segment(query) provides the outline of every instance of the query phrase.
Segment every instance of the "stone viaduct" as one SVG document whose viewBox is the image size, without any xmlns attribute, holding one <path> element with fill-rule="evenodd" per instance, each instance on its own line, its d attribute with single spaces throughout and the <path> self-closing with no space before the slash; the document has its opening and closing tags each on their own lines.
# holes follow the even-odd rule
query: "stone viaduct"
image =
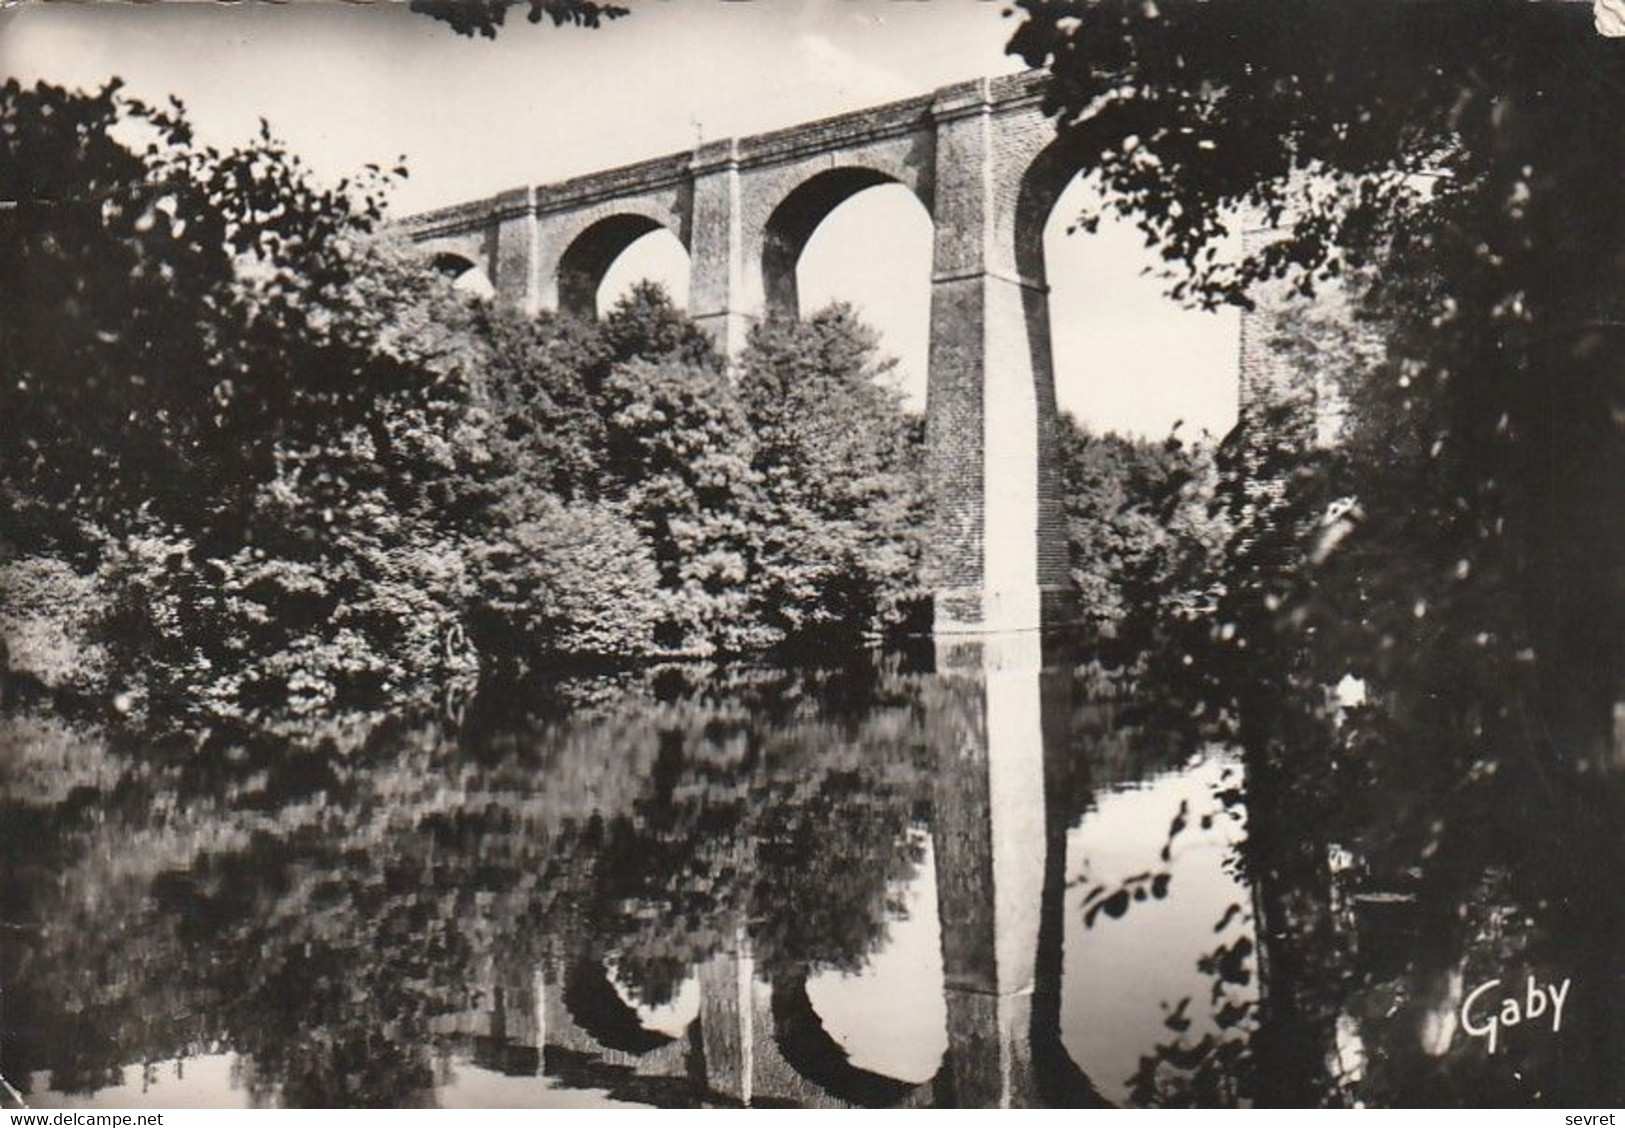
<svg viewBox="0 0 1625 1128">
<path fill-rule="evenodd" d="M 1067 618 L 1070 590 L 1066 541 L 1053 448 L 1056 411 L 1042 234 L 1054 202 L 1078 170 L 1042 110 L 1040 76 L 1026 74 L 954 84 L 922 96 L 765 134 L 705 143 L 696 149 L 544 186 L 522 188 L 411 218 L 407 231 L 446 267 L 483 269 L 500 299 L 530 313 L 556 309 L 592 318 L 600 281 L 621 251 L 648 232 L 664 226 L 687 248 L 691 263 L 690 312 L 734 356 L 754 324 L 766 316 L 797 316 L 796 262 L 819 223 L 845 199 L 876 184 L 899 183 L 913 192 L 934 221 L 927 406 L 928 460 L 937 513 L 932 537 L 935 630 L 942 635 L 1040 628 Z"/>
</svg>

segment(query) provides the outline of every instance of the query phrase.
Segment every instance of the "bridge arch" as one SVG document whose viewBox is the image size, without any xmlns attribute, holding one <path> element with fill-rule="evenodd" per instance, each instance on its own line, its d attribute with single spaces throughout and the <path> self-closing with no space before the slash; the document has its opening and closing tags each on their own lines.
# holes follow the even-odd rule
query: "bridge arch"
<svg viewBox="0 0 1625 1128">
<path fill-rule="evenodd" d="M 999 233 L 1011 246 L 1018 277 L 1025 283 L 1038 288 L 1047 287 L 1048 282 L 1045 258 L 1045 231 L 1056 204 L 1086 166 L 1085 156 L 1063 137 L 1049 143 L 1032 157 L 1021 174 L 1017 188 L 1014 207 L 1007 212 L 1009 229 Z"/>
<path fill-rule="evenodd" d="M 495 288 L 484 266 L 459 252 L 451 250 L 442 250 L 432 254 L 429 260 L 431 268 L 452 282 L 454 289 L 482 298 L 492 298 L 495 294 Z"/>
<path fill-rule="evenodd" d="M 874 164 L 853 164 L 824 169 L 801 180 L 781 195 L 768 214 L 762 230 L 761 262 L 764 308 L 767 317 L 796 317 L 801 315 L 797 271 L 803 252 L 819 227 L 837 208 L 869 189 L 887 185 L 905 186 L 930 216 L 930 201 L 922 197 L 918 185 Z"/>
<path fill-rule="evenodd" d="M 1064 133 L 1034 154 L 1022 175 L 1007 229 L 997 233 L 1012 249 L 1015 274 L 1027 288 L 1030 323 L 1044 325 L 1049 367 L 1056 381 L 1057 411 L 1066 411 L 1091 428 L 1160 439 L 1180 424 L 1222 435 L 1234 426 L 1238 392 L 1234 365 L 1239 364 L 1240 314 L 1236 309 L 1199 310 L 1169 297 L 1158 253 L 1148 247 L 1136 223 L 1108 207 L 1100 185 L 1085 175 L 1091 161 Z M 1074 227 L 1083 210 L 1096 211 L 1099 223 L 1086 231 Z"/>
<path fill-rule="evenodd" d="M 455 282 L 476 269 L 482 278 L 490 280 L 494 249 L 494 239 L 488 229 L 435 235 L 433 238 L 416 240 L 416 251 L 431 268 Z"/>
<path fill-rule="evenodd" d="M 641 211 L 620 211 L 592 220 L 567 236 L 554 271 L 557 293 L 557 309 L 589 321 L 598 316 L 598 294 L 605 277 L 621 255 L 646 236 L 661 230 L 671 230 L 661 219 Z M 681 235 L 673 231 L 673 235 L 682 243 Z"/>
<path fill-rule="evenodd" d="M 433 269 L 444 276 L 455 281 L 467 272 L 478 269 L 477 264 L 464 255 L 454 251 L 444 250 L 432 254 L 429 261 Z"/>
</svg>

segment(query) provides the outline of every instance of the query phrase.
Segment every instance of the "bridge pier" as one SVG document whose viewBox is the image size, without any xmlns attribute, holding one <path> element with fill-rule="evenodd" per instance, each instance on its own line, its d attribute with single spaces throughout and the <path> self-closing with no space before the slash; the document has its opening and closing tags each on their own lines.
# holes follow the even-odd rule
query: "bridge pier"
<svg viewBox="0 0 1625 1128">
<path fill-rule="evenodd" d="M 971 641 L 939 649 L 942 684 L 932 687 L 927 716 L 940 757 L 933 800 L 933 843 L 936 865 L 952 1098 L 957 1107 L 1079 1107 L 1103 1103 L 1094 1087 L 1065 1053 L 1059 1028 L 1066 841 L 1064 794 L 1069 763 L 1068 726 L 1071 703 L 1069 670 L 1044 669 L 1039 635 L 1011 635 L 990 648 Z"/>
<path fill-rule="evenodd" d="M 535 188 L 526 188 L 508 192 L 497 198 L 496 219 L 490 252 L 490 279 L 498 296 L 532 317 L 539 311 L 541 300 L 540 286 L 541 276 L 538 222 L 535 204 Z"/>
<path fill-rule="evenodd" d="M 756 1091 L 755 1064 L 757 1042 L 762 1032 L 757 1016 L 755 971 L 743 925 L 736 927 L 730 944 L 700 967 L 701 1016 L 700 1022 L 707 1086 L 714 1091 L 749 1106 Z"/>
<path fill-rule="evenodd" d="M 1057 418 L 1048 315 L 1048 290 L 1041 267 L 1019 261 L 1021 190 L 1038 138 L 995 117 L 995 103 L 985 82 L 940 90 L 931 110 L 935 125 L 935 220 L 927 413 L 928 467 L 938 513 L 933 537 L 936 633 L 1038 630 L 1067 619 L 1070 585 L 1055 452 Z"/>
<path fill-rule="evenodd" d="M 745 256 L 743 204 L 737 143 L 731 139 L 701 146 L 695 151 L 692 164 L 692 208 L 689 240 L 690 262 L 689 312 L 694 321 L 709 332 L 724 355 L 733 359 L 745 348 L 750 330 L 761 319 L 760 285 L 750 285 L 755 272 L 750 270 Z"/>
</svg>

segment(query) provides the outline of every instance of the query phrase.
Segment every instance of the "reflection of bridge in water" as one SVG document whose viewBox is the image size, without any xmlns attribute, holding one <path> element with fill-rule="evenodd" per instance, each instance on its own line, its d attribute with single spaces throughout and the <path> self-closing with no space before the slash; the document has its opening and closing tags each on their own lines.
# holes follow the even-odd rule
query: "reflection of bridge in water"
<svg viewBox="0 0 1625 1128">
<path fill-rule="evenodd" d="M 473 1036 L 476 1064 L 508 1074 L 546 1075 L 566 1087 L 605 1090 L 615 1099 L 680 1105 L 709 1102 L 837 1107 L 1000 1107 L 1096 1105 L 1104 1102 L 1062 1047 L 1060 1021 L 1065 844 L 1072 758 L 1068 750 L 1071 673 L 1042 669 L 1037 634 L 953 646 L 924 700 L 926 734 L 938 753 L 932 828 L 946 1017 L 946 1050 L 934 1077 L 918 1084 L 858 1067 L 826 1028 L 807 991 L 808 970 L 761 975 L 752 957 L 747 920 L 720 922 L 724 943 L 698 970 L 699 1011 L 679 1035 L 650 1029 L 616 989 L 603 960 L 557 952 L 521 981 L 487 983 L 479 1011 L 454 1018 L 445 1032 Z"/>
</svg>

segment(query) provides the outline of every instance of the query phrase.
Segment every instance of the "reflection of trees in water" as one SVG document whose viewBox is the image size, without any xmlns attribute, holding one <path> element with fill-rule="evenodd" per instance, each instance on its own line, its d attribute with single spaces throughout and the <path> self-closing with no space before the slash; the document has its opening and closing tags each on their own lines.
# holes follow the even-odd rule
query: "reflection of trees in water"
<svg viewBox="0 0 1625 1128">
<path fill-rule="evenodd" d="M 738 922 L 746 922 L 756 962 L 768 973 L 781 968 L 856 970 L 883 939 L 887 912 L 895 907 L 895 885 L 908 877 L 920 858 L 906 831 L 923 808 L 926 776 L 920 747 L 909 739 L 907 710 L 876 711 L 849 723 L 814 715 L 764 733 L 744 714 L 722 721 L 706 708 L 669 710 L 649 786 L 624 812 L 586 825 L 582 846 L 560 844 L 569 857 L 593 853 L 598 869 L 586 926 L 598 951 L 614 950 L 624 982 L 647 1005 L 663 1005 L 695 965 L 716 952 Z"/>
<path fill-rule="evenodd" d="M 1480 755 L 1435 771 L 1415 731 L 1391 733 L 1392 746 L 1368 739 L 1357 745 L 1365 779 L 1356 786 L 1338 786 L 1337 755 L 1348 755 L 1341 740 L 1322 745 L 1324 761 L 1301 755 L 1250 786 L 1250 807 L 1257 806 L 1246 854 L 1259 892 L 1268 980 L 1259 1046 L 1261 1099 L 1395 1104 L 1580 1103 L 1617 1091 L 1619 1073 L 1607 1061 L 1620 1050 L 1607 1033 L 1607 1013 L 1617 1005 L 1618 869 L 1593 867 L 1616 848 L 1591 820 L 1607 807 L 1606 792 L 1590 798 L 1566 790 L 1533 749 L 1489 744 Z M 1495 978 L 1521 983 L 1528 974 L 1594 983 L 1598 992 L 1591 1015 L 1605 1025 L 1566 1029 L 1560 1038 L 1528 1032 L 1496 1059 L 1454 1028 L 1463 988 Z M 1301 771 L 1288 788 L 1279 779 L 1291 766 Z M 1271 789 L 1285 790 L 1290 798 L 1272 802 Z M 1370 802 L 1371 794 L 1392 796 L 1387 804 Z"/>
<path fill-rule="evenodd" d="M 1213 733 L 1239 744 L 1245 757 L 1248 836 L 1239 854 L 1254 895 L 1261 985 L 1256 1032 L 1215 1067 L 1224 1085 L 1214 1086 L 1209 1055 L 1175 1033 L 1137 1077 L 1139 1099 L 1180 1105 L 1242 1099 L 1268 1104 L 1483 1104 L 1610 1103 L 1621 1092 L 1620 985 L 1620 802 L 1618 773 L 1561 742 L 1567 720 L 1554 715 L 1518 658 L 1488 643 L 1492 620 L 1517 603 L 1508 583 L 1494 577 L 1443 605 L 1402 597 L 1408 576 L 1424 573 L 1457 547 L 1449 531 L 1413 529 L 1310 569 L 1282 567 L 1281 561 L 1311 559 L 1328 502 L 1363 479 L 1359 465 L 1305 475 L 1301 451 L 1279 451 L 1272 472 L 1293 483 L 1266 522 L 1255 512 L 1222 568 L 1222 597 L 1212 614 L 1185 620 L 1131 615 L 1117 642 L 1145 673 L 1140 695 L 1171 729 Z M 1523 1027 L 1509 1051 L 1492 1058 L 1456 1027 L 1463 991 L 1493 978 L 1522 985 L 1528 975 L 1590 985 L 1587 1015 L 1557 1036 Z M 1329 691 L 1351 669 L 1364 679 L 1367 701 L 1343 709 Z M 1210 960 L 1216 991 L 1223 991 L 1225 960 Z"/>
<path fill-rule="evenodd" d="M 664 675 L 560 723 L 489 722 L 454 739 L 429 729 L 379 733 L 357 750 L 223 744 L 172 762 L 79 752 L 49 787 L 40 766 L 0 812 L 6 838 L 8 919 L 27 925 L 3 949 L 9 1077 L 48 1068 L 55 1089 L 87 1092 L 118 1082 L 123 1065 L 230 1049 L 242 1055 L 238 1081 L 260 1103 L 397 1104 L 430 1096 L 459 1035 L 453 1016 L 491 1010 L 496 993 L 545 969 L 609 963 L 627 996 L 647 1006 L 666 1002 L 696 966 L 745 939 L 762 980 L 780 986 L 776 1017 L 790 1027 L 799 1014 L 782 988 L 820 969 L 856 970 L 883 942 L 896 891 L 921 861 L 909 827 L 942 814 L 942 737 L 987 723 L 975 694 L 938 700 L 943 683 L 882 671 L 722 676 L 699 690 Z M 1168 1002 L 1167 1035 L 1145 1051 L 1129 1099 L 1152 1104 L 1600 1102 L 1617 1093 L 1618 899 L 1617 835 L 1607 778 L 1564 777 L 1525 735 L 1445 717 L 1397 692 L 1337 718 L 1313 670 L 1294 669 L 1279 652 L 1242 667 L 1236 682 L 1256 687 L 1228 722 L 1246 747 L 1246 777 L 1179 811 L 1164 851 L 1123 882 L 1084 897 L 1095 927 L 1135 927 L 1137 896 L 1174 895 L 1167 856 L 1206 820 L 1245 815 L 1248 833 L 1234 854 L 1254 899 L 1226 910 L 1201 958 L 1209 993 Z M 1187 682 L 1162 687 L 1135 705 L 1078 704 L 1063 719 L 1043 711 L 1047 839 L 1064 834 L 1103 787 L 1178 761 L 1191 745 L 1146 734 L 1192 732 L 1159 720 L 1162 709 L 1193 710 Z M 1452 1026 L 1464 990 L 1494 977 L 1517 986 L 1526 974 L 1576 983 L 1561 1036 L 1520 1027 L 1493 1060 Z M 1040 965 L 1059 979 L 1058 854 L 1046 862 Z M 1034 998 L 1031 1027 L 1055 1033 L 1057 999 Z M 1063 1055 L 1041 1065 L 1039 1083 L 1067 1072 Z M 854 1087 L 881 1092 L 885 1080 L 842 1074 Z"/>
<path fill-rule="evenodd" d="M 1257 956 L 1253 905 L 1237 899 L 1228 903 L 1211 927 L 1212 947 L 1198 954 L 1195 968 L 1212 982 L 1206 997 L 1188 996 L 1163 1001 L 1163 1026 L 1168 1034 L 1142 1054 L 1134 1074 L 1127 1079 L 1130 1104 L 1140 1107 L 1175 1106 L 1232 1107 L 1245 1103 L 1250 1095 L 1251 1042 L 1258 1028 Z M 1111 922 L 1133 915 L 1133 907 L 1177 894 L 1172 866 L 1175 856 L 1195 836 L 1229 824 L 1222 868 L 1245 885 L 1240 843 L 1245 820 L 1240 766 L 1223 767 L 1216 782 L 1198 800 L 1182 799 L 1167 829 L 1163 845 L 1146 868 L 1114 883 L 1092 883 L 1082 899 L 1083 927 L 1115 927 Z"/>
<path fill-rule="evenodd" d="M 170 766 L 130 763 L 112 787 L 46 809 L 7 810 L 6 826 L 29 834 L 8 844 L 12 883 L 31 892 L 19 908 L 37 930 L 7 951 L 9 1074 L 49 1068 L 54 1088 L 89 1092 L 114 1082 L 123 1064 L 229 1048 L 249 1058 L 241 1079 L 259 1102 L 396 1105 L 432 1090 L 439 1018 L 477 1007 L 480 986 L 526 975 L 552 957 L 615 955 L 619 980 L 643 1001 L 662 1001 L 738 922 L 747 922 L 760 965 L 855 968 L 883 937 L 890 887 L 918 862 L 906 830 L 924 811 L 929 788 L 903 696 L 882 707 L 871 694 L 852 700 L 848 681 L 811 675 L 738 688 L 725 706 L 641 696 L 587 724 L 453 741 L 430 730 L 381 734 L 359 751 L 228 747 Z M 770 731 L 750 717 L 780 717 Z"/>
<path fill-rule="evenodd" d="M 1237 710 L 1247 769 L 1246 790 L 1220 792 L 1221 802 L 1246 807 L 1247 835 L 1235 858 L 1253 892 L 1253 904 L 1229 907 L 1198 967 L 1212 982 L 1208 999 L 1168 1000 L 1167 1037 L 1144 1056 L 1130 1086 L 1133 1103 L 1159 1105 L 1519 1105 L 1607 1103 L 1619 1096 L 1620 898 L 1616 782 L 1560 770 L 1561 759 L 1525 730 L 1470 725 L 1425 687 L 1337 717 L 1317 682 L 1312 700 L 1269 689 Z M 1535 1023 L 1513 1033 L 1495 1058 L 1458 1028 L 1464 991 L 1497 977 L 1519 994 L 1528 978 L 1589 984 L 1587 1010 L 1557 1036 Z M 1142 872 L 1116 887 L 1092 889 L 1083 911 L 1101 927 L 1167 880 L 1167 849 Z M 1195 813 L 1182 810 L 1169 835 L 1170 847 Z M 1190 1034 L 1202 1009 L 1218 1033 Z M 1254 966 L 1260 979 L 1256 1001 L 1243 989 Z M 1179 708 L 1178 695 L 1158 698 Z"/>
</svg>

